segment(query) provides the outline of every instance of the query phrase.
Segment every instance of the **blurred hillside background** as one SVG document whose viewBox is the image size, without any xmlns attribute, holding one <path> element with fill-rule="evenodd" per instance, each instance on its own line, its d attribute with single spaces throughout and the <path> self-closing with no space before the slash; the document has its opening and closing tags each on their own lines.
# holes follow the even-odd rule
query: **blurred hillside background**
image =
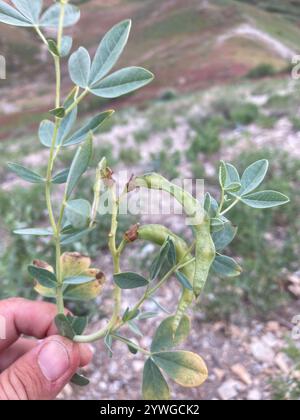
<svg viewBox="0 0 300 420">
<path fill-rule="evenodd" d="M 112 120 L 96 136 L 94 166 L 104 154 L 116 170 L 127 168 L 133 173 L 142 173 L 148 170 L 159 171 L 168 178 L 183 177 L 205 178 L 207 189 L 216 194 L 219 159 L 228 160 L 242 170 L 256 159 L 269 158 L 271 165 L 267 185 L 292 197 L 289 206 L 269 211 L 249 210 L 241 205 L 232 212 L 232 219 L 239 227 L 239 233 L 230 250 L 232 256 L 239 256 L 244 269 L 242 276 L 234 281 L 211 277 L 204 300 L 193 311 L 193 333 L 187 346 L 201 353 L 210 366 L 210 379 L 202 388 L 190 391 L 176 388 L 175 398 L 196 399 L 300 399 L 300 342 L 291 340 L 292 318 L 300 313 L 299 213 L 300 163 L 300 82 L 291 78 L 292 60 L 300 51 L 300 0 L 79 0 L 74 2 L 82 8 L 82 20 L 69 33 L 74 37 L 74 48 L 82 45 L 94 52 L 102 35 L 114 24 L 130 16 L 133 20 L 133 30 L 121 65 L 142 65 L 156 73 L 156 82 L 141 91 L 116 102 L 104 102 L 95 97 L 88 99 L 82 107 L 85 119 L 106 107 L 118 110 Z M 11 235 L 12 229 L 43 223 L 46 215 L 43 194 L 39 187 L 26 188 L 6 170 L 5 162 L 11 161 L 38 166 L 44 171 L 47 152 L 40 145 L 36 134 L 40 121 L 53 106 L 54 73 L 52 63 L 33 32 L 0 25 L 0 53 L 7 59 L 7 80 L 0 82 L 0 285 L 0 298 L 17 295 L 36 299 L 26 268 L 33 256 L 52 259 L 52 248 L 41 239 L 36 253 L 36 240 Z M 103 346 L 97 343 L 94 366 L 88 371 L 93 385 L 84 390 L 66 389 L 60 398 L 127 399 L 138 398 L 142 364 L 138 357 L 128 356 L 131 360 L 125 362 L 124 348 L 116 346 L 115 356 L 109 364 Z M 104 271 L 110 272 L 110 263 L 105 245 L 108 221 L 103 220 L 102 226 L 81 244 L 75 244 L 73 249 L 84 252 L 89 249 Z M 80 314 L 90 312 L 95 327 L 109 311 L 111 303 L 107 294 L 91 307 L 75 307 Z M 135 251 L 127 255 L 128 264 L 145 269 L 151 249 L 145 247 L 138 262 Z M 171 309 L 173 296 L 179 291 L 171 281 L 161 293 L 160 302 Z M 89 196 L 92 186 L 91 179 L 84 178 L 80 186 L 83 195 Z M 123 219 L 120 226 L 121 235 L 135 220 Z M 66 152 L 60 162 L 62 168 L 71 160 L 72 152 Z M 65 93 L 71 87 L 65 65 L 64 78 Z M 151 320 L 140 326 L 146 332 L 154 326 Z M 166 222 L 178 230 L 178 221 L 170 219 Z M 141 343 L 147 346 L 150 337 L 146 334 Z"/>
</svg>

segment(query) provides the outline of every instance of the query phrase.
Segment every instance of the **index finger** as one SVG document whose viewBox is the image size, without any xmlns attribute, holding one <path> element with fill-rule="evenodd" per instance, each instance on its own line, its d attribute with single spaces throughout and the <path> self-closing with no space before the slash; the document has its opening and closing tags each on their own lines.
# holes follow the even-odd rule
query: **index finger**
<svg viewBox="0 0 300 420">
<path fill-rule="evenodd" d="M 0 352 L 4 350 L 16 342 L 21 335 L 25 335 L 41 339 L 54 334 L 57 330 L 53 322 L 57 312 L 56 306 L 52 304 L 44 302 L 34 302 L 19 298 L 12 298 L 0 302 L 0 316 L 4 319 L 6 338 L 1 340 L 0 341 Z"/>
</svg>

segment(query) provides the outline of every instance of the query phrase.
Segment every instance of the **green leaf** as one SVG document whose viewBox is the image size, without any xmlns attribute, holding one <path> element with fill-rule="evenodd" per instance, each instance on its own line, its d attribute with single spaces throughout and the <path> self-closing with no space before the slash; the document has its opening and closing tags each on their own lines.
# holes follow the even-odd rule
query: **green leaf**
<svg viewBox="0 0 300 420">
<path fill-rule="evenodd" d="M 167 258 L 168 256 L 168 261 L 169 263 L 172 267 L 176 265 L 177 259 L 177 255 L 175 245 L 173 240 L 169 238 L 168 243 L 169 241 L 169 248 Z"/>
<path fill-rule="evenodd" d="M 112 346 L 113 340 L 112 336 L 109 334 L 108 334 L 105 336 L 104 343 L 108 351 L 108 354 L 110 358 L 113 356 Z"/>
<path fill-rule="evenodd" d="M 261 185 L 267 173 L 269 166 L 269 162 L 266 160 L 259 160 L 248 167 L 245 171 L 242 177 L 241 182 L 241 188 L 237 195 L 243 196 L 251 192 Z"/>
<path fill-rule="evenodd" d="M 225 162 L 223 161 L 221 161 L 219 169 L 219 180 L 220 186 L 224 189 L 226 181 L 226 169 Z"/>
<path fill-rule="evenodd" d="M 55 145 L 56 147 L 62 144 L 69 134 L 76 121 L 77 117 L 77 107 L 75 107 L 70 113 L 61 120 L 59 129 L 56 137 L 56 141 Z M 54 136 L 55 124 L 51 121 L 47 120 L 43 120 L 40 125 L 39 130 L 39 138 L 42 145 L 49 148 L 52 146 L 52 141 Z M 86 132 L 84 139 L 85 139 L 88 132 Z"/>
<path fill-rule="evenodd" d="M 150 297 L 149 300 L 150 300 L 163 312 L 169 315 L 171 312 L 169 311 L 163 306 L 155 299 L 152 297 Z"/>
<path fill-rule="evenodd" d="M 134 321 L 130 320 L 127 324 L 130 330 L 136 335 L 140 337 L 141 337 L 145 336 L 143 334 L 136 323 Z"/>
<path fill-rule="evenodd" d="M 51 236 L 53 235 L 53 231 L 52 228 L 27 228 L 23 229 L 18 229 L 14 230 L 14 233 L 18 235 L 38 236 Z"/>
<path fill-rule="evenodd" d="M 52 289 L 57 287 L 57 281 L 56 276 L 52 272 L 42 268 L 34 266 L 35 265 L 31 265 L 27 268 L 29 273 L 41 286 Z"/>
<path fill-rule="evenodd" d="M 7 165 L 11 171 L 15 173 L 17 176 L 26 181 L 31 183 L 42 184 L 45 182 L 45 179 L 41 176 L 33 171 L 28 169 L 21 165 L 14 163 L 8 163 Z"/>
<path fill-rule="evenodd" d="M 97 96 L 104 98 L 116 98 L 134 91 L 147 85 L 154 79 L 154 75 L 150 72 L 142 68 L 138 67 L 130 67 L 118 71 L 112 74 L 101 81 L 96 85 L 91 88 L 91 92 Z"/>
<path fill-rule="evenodd" d="M 205 211 L 206 211 L 211 218 L 217 217 L 216 216 L 218 209 L 219 206 L 216 200 L 208 193 L 205 194 L 204 207 Z"/>
<path fill-rule="evenodd" d="M 179 345 L 186 340 L 189 334 L 191 326 L 190 320 L 188 316 L 184 315 L 181 320 L 175 335 L 174 334 L 174 329 L 173 327 L 175 319 L 175 316 L 169 317 L 162 321 L 155 333 L 152 343 L 151 348 L 151 352 L 157 352 L 169 350 Z"/>
<path fill-rule="evenodd" d="M 90 87 L 91 86 L 98 82 L 101 79 L 106 76 L 116 63 L 118 60 L 127 42 L 131 27 L 131 20 L 126 20 L 121 22 L 116 25 L 105 35 L 98 48 L 94 57 L 92 65 L 89 83 Z"/>
<path fill-rule="evenodd" d="M 51 147 L 53 136 L 55 124 L 51 121 L 47 120 L 43 120 L 40 124 L 39 129 L 39 133 L 38 133 L 41 144 L 47 147 Z"/>
<path fill-rule="evenodd" d="M 42 0 L 12 0 L 12 2 L 19 11 L 20 13 L 24 15 L 24 17 L 34 24 L 38 24 L 40 15 L 42 10 L 43 2 Z"/>
<path fill-rule="evenodd" d="M 54 176 L 52 179 L 52 183 L 55 184 L 62 184 L 66 183 L 68 178 L 70 169 L 68 168 L 60 172 L 55 175 Z"/>
<path fill-rule="evenodd" d="M 78 149 L 74 158 L 71 166 L 70 171 L 67 182 L 66 193 L 66 198 L 68 199 L 77 185 L 82 175 L 84 174 L 88 167 L 92 156 L 92 137 L 90 134 L 85 143 Z"/>
<path fill-rule="evenodd" d="M 56 41 L 52 39 L 48 39 L 47 41 L 48 43 L 48 48 L 50 52 L 54 55 L 58 57 L 60 56 L 60 53 L 58 49 Z"/>
<path fill-rule="evenodd" d="M 149 311 L 145 311 L 147 312 L 143 312 L 138 315 L 137 319 L 140 320 L 145 320 L 153 318 L 157 316 L 158 314 L 157 312 Z"/>
<path fill-rule="evenodd" d="M 127 346 L 129 351 L 134 355 L 136 355 L 138 352 L 138 350 L 130 345 L 128 344 Z"/>
<path fill-rule="evenodd" d="M 241 187 L 241 182 L 240 177 L 236 168 L 232 165 L 223 161 L 221 161 L 221 163 L 219 173 L 220 184 L 224 191 L 239 191 Z"/>
<path fill-rule="evenodd" d="M 67 57 L 70 52 L 72 47 L 73 41 L 72 37 L 68 36 L 63 36 L 61 46 L 60 56 L 63 57 Z"/>
<path fill-rule="evenodd" d="M 90 383 L 90 381 L 84 376 L 77 373 L 71 378 L 71 383 L 78 386 L 83 387 L 88 386 Z"/>
<path fill-rule="evenodd" d="M 221 230 L 212 234 L 212 238 L 214 242 L 216 250 L 217 251 L 221 251 L 227 247 L 233 240 L 235 237 L 237 233 L 237 227 L 235 227 L 230 223 L 225 223 L 224 228 Z"/>
<path fill-rule="evenodd" d="M 117 285 L 119 287 L 122 289 L 133 289 L 148 286 L 149 284 L 148 280 L 141 276 L 141 275 L 131 272 L 122 272 L 124 273 L 116 274 L 114 276 L 114 281 Z"/>
<path fill-rule="evenodd" d="M 250 207 L 259 209 L 263 209 L 275 207 L 286 204 L 290 201 L 288 197 L 278 192 L 274 191 L 263 191 L 241 196 L 241 201 Z"/>
<path fill-rule="evenodd" d="M 64 234 L 61 237 L 61 244 L 62 246 L 66 246 L 79 241 L 80 240 L 85 236 L 92 232 L 94 228 L 86 228 L 88 229 L 84 229 L 72 231 L 72 233 Z"/>
<path fill-rule="evenodd" d="M 239 276 L 242 272 L 242 268 L 237 264 L 235 260 L 229 257 L 222 255 L 217 255 L 215 259 L 212 266 L 212 270 L 218 275 L 222 277 L 235 277 Z"/>
<path fill-rule="evenodd" d="M 64 337 L 68 338 L 72 340 L 76 334 L 75 333 L 70 322 L 67 317 L 63 314 L 58 314 L 55 318 L 55 324 L 60 334 Z"/>
<path fill-rule="evenodd" d="M 225 190 L 228 191 L 239 190 L 241 187 L 241 182 L 239 174 L 236 168 L 232 165 L 228 163 L 225 163 L 226 171 L 226 175 Z"/>
<path fill-rule="evenodd" d="M 156 280 L 159 276 L 161 272 L 166 261 L 167 261 L 170 247 L 170 243 L 168 239 L 163 245 L 158 256 L 155 259 L 152 264 L 150 268 L 150 279 L 151 281 Z"/>
<path fill-rule="evenodd" d="M 178 384 L 184 387 L 194 387 L 201 386 L 207 379 L 208 375 L 208 371 L 203 359 L 199 356 L 197 354 L 185 351 L 178 351 L 174 352 L 165 352 L 157 353 L 152 356 L 153 361 L 159 367 L 172 379 Z"/>
<path fill-rule="evenodd" d="M 53 109 L 49 111 L 50 114 L 59 119 L 63 119 L 65 116 L 65 108 L 63 107 L 59 107 L 54 109 Z"/>
<path fill-rule="evenodd" d="M 24 15 L 14 8 L 8 4 L 3 1 L 0 1 L 0 22 L 10 25 L 24 27 L 29 27 L 33 26 L 32 21 L 24 16 Z"/>
<path fill-rule="evenodd" d="M 91 213 L 91 207 L 90 203 L 86 200 L 80 199 L 76 199 L 78 200 L 74 200 L 67 202 L 65 212 L 67 220 L 70 224 L 78 229 L 82 229 L 86 227 L 88 225 Z"/>
<path fill-rule="evenodd" d="M 108 110 L 98 115 L 93 118 L 85 125 L 80 129 L 74 133 L 71 137 L 67 138 L 63 143 L 64 148 L 65 147 L 78 144 L 85 140 L 89 132 L 95 133 L 102 124 L 115 113 L 114 112 L 113 110 Z"/>
<path fill-rule="evenodd" d="M 211 221 L 211 227 L 214 232 L 216 232 L 222 230 L 224 228 L 224 224 L 225 224 L 222 218 L 212 218 Z"/>
<path fill-rule="evenodd" d="M 71 323 L 72 328 L 76 335 L 82 335 L 84 332 L 88 324 L 88 317 L 74 317 L 70 315 L 67 315 L 67 317 Z"/>
<path fill-rule="evenodd" d="M 131 320 L 135 318 L 139 315 L 139 311 L 138 309 L 134 310 L 129 310 L 131 309 L 127 308 L 122 318 L 123 321 L 126 322 Z"/>
<path fill-rule="evenodd" d="M 85 89 L 88 85 L 91 67 L 91 61 L 89 53 L 85 48 L 81 47 L 71 55 L 68 66 L 71 79 L 75 85 L 79 86 Z"/>
<path fill-rule="evenodd" d="M 170 393 L 168 385 L 161 372 L 154 362 L 149 358 L 146 362 L 144 368 L 143 375 L 143 379 L 142 392 L 144 400 L 170 400 Z"/>
<path fill-rule="evenodd" d="M 53 28 L 57 28 L 59 24 L 60 12 L 61 8 L 60 4 L 56 3 L 48 8 L 43 14 L 39 22 L 39 26 Z M 80 18 L 80 10 L 75 6 L 68 4 L 65 5 L 65 10 L 63 26 L 68 27 L 73 25 L 77 23 Z"/>
<path fill-rule="evenodd" d="M 67 277 L 64 279 L 64 285 L 76 285 L 85 284 L 95 280 L 95 279 L 91 278 L 93 277 L 88 276 L 84 276 L 85 275 L 81 276 Z"/>
<path fill-rule="evenodd" d="M 182 273 L 183 272 L 178 271 L 175 273 L 177 280 L 178 278 L 179 283 L 183 286 L 183 288 L 193 291 L 193 288 L 186 276 Z"/>
<path fill-rule="evenodd" d="M 60 145 L 62 145 L 72 129 L 76 121 L 77 117 L 77 107 L 76 107 L 66 116 L 65 116 L 61 122 L 58 132 L 57 143 Z"/>
</svg>

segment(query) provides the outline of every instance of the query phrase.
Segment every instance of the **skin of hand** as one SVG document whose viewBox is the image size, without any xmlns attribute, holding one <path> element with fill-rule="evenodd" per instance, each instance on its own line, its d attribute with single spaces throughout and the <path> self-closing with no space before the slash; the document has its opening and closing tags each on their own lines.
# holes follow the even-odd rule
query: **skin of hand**
<svg viewBox="0 0 300 420">
<path fill-rule="evenodd" d="M 53 320 L 57 312 L 55 305 L 42 302 L 32 302 L 18 297 L 0 301 L 0 318 L 5 321 L 5 339 L 0 339 L 0 400 L 53 400 L 62 390 L 79 368 L 88 365 L 92 358 L 92 352 L 89 346 L 76 344 L 58 335 Z M 23 335 L 30 338 L 22 337 Z"/>
</svg>

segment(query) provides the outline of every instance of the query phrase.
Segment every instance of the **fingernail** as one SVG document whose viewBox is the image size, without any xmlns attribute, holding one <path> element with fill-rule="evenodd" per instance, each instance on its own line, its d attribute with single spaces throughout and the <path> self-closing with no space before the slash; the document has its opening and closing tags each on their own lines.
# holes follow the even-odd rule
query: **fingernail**
<svg viewBox="0 0 300 420">
<path fill-rule="evenodd" d="M 70 366 L 70 360 L 68 352 L 64 345 L 57 341 L 50 341 L 43 346 L 38 356 L 38 363 L 42 372 L 44 376 L 47 380 L 52 382 L 56 381 L 65 375 L 65 373 L 69 370 Z"/>
</svg>

